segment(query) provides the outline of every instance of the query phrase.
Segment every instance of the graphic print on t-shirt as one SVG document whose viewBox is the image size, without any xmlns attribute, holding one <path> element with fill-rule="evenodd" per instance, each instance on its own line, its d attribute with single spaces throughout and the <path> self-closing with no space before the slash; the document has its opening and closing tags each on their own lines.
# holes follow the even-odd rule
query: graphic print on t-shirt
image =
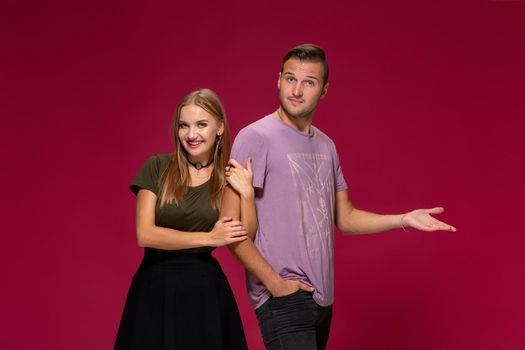
<svg viewBox="0 0 525 350">
<path fill-rule="evenodd" d="M 293 183 L 297 190 L 298 198 L 296 204 L 301 217 L 297 224 L 304 226 L 299 228 L 299 232 L 304 232 L 308 253 L 312 257 L 330 256 L 333 222 L 334 182 L 330 155 L 321 154 L 301 153 L 287 154 L 287 156 L 292 174 Z"/>
</svg>

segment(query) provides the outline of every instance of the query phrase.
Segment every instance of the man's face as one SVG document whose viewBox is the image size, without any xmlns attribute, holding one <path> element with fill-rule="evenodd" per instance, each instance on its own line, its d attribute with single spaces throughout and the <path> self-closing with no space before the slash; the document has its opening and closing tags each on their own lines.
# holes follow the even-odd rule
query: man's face
<svg viewBox="0 0 525 350">
<path fill-rule="evenodd" d="M 290 58 L 284 65 L 278 81 L 279 96 L 282 109 L 291 117 L 296 118 L 311 118 L 319 101 L 326 95 L 328 84 L 323 86 L 324 69 L 322 63 L 316 62 L 302 61 L 296 58 Z"/>
</svg>

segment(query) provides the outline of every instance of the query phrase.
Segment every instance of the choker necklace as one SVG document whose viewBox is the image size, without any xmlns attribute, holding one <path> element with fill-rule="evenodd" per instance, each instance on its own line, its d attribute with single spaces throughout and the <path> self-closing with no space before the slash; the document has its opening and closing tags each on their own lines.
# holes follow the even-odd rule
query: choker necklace
<svg viewBox="0 0 525 350">
<path fill-rule="evenodd" d="M 199 162 L 194 163 L 192 162 L 187 158 L 188 163 L 192 166 L 197 170 L 197 174 L 195 175 L 199 176 L 199 173 L 201 169 L 209 167 L 213 162 L 213 160 L 206 164 Z"/>
</svg>

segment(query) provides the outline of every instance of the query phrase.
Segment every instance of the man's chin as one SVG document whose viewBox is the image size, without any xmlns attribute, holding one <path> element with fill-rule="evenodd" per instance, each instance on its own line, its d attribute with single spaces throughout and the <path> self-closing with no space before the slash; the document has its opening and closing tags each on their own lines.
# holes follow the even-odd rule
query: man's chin
<svg viewBox="0 0 525 350">
<path fill-rule="evenodd" d="M 283 109 L 288 116 L 295 119 L 306 119 L 309 113 L 303 110 L 297 110 L 292 108 L 288 108 L 284 106 L 282 106 Z"/>
<path fill-rule="evenodd" d="M 304 111 L 297 111 L 295 112 L 289 113 L 290 116 L 295 119 L 308 119 L 309 113 Z"/>
</svg>

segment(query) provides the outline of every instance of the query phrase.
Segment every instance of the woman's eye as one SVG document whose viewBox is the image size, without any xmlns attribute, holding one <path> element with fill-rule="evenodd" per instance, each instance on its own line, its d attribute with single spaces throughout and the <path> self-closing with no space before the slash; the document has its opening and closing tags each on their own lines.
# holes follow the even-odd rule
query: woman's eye
<svg viewBox="0 0 525 350">
<path fill-rule="evenodd" d="M 179 129 L 182 129 L 187 127 L 187 125 L 185 124 L 179 124 Z"/>
<path fill-rule="evenodd" d="M 205 128 L 207 125 L 207 123 L 200 123 L 199 122 L 198 127 L 203 128 Z"/>
</svg>

